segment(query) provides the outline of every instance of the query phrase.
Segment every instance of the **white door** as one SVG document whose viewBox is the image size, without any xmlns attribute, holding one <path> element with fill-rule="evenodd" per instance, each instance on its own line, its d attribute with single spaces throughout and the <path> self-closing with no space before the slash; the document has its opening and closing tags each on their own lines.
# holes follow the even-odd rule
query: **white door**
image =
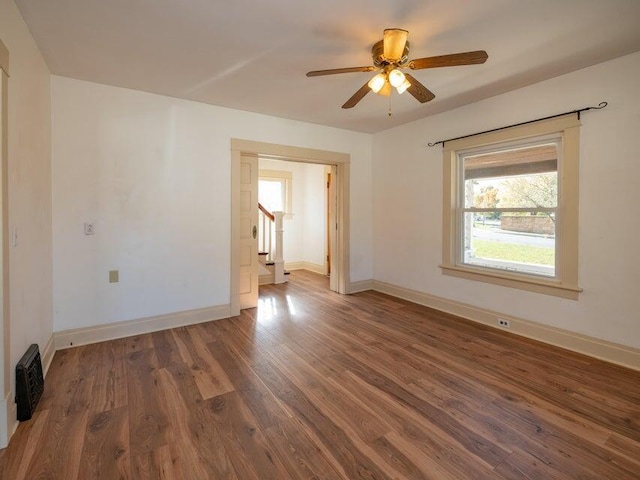
<svg viewBox="0 0 640 480">
<path fill-rule="evenodd" d="M 239 258 L 240 267 L 239 272 L 239 297 L 240 309 L 252 308 L 257 307 L 258 299 L 258 241 L 257 236 L 258 214 L 258 157 L 242 154 L 240 164 L 240 235 Z"/>
</svg>

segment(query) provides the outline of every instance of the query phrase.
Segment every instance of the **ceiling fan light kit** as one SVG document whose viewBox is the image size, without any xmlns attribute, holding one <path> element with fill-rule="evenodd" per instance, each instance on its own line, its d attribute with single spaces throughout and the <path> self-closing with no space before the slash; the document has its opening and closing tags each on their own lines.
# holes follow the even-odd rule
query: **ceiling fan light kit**
<svg viewBox="0 0 640 480">
<path fill-rule="evenodd" d="M 400 85 L 396 87 L 396 89 L 398 92 L 398 94 L 402 94 L 403 93 L 410 87 L 411 87 L 411 83 L 407 80 L 405 79 L 403 83 Z"/>
<path fill-rule="evenodd" d="M 379 73 L 372 77 L 369 81 L 367 85 L 369 86 L 374 93 L 378 93 L 383 87 L 386 82 L 386 78 L 384 74 L 380 73 Z"/>
<path fill-rule="evenodd" d="M 371 50 L 373 66 L 353 67 L 313 71 L 307 73 L 308 77 L 345 73 L 380 71 L 360 88 L 342 107 L 346 109 L 354 107 L 370 91 L 383 96 L 390 96 L 394 86 L 399 94 L 407 91 L 422 104 L 434 99 L 435 95 L 411 75 L 403 73 L 400 69 L 407 68 L 414 70 L 453 66 L 480 64 L 485 63 L 488 57 L 486 52 L 482 50 L 446 55 L 421 58 L 408 61 L 409 52 L 408 31 L 401 29 L 384 29 L 383 39 L 374 44 Z"/>
<path fill-rule="evenodd" d="M 396 68 L 397 69 L 392 69 L 388 74 L 388 79 L 392 86 L 397 88 L 401 86 L 406 80 L 405 76 L 400 70 Z"/>
<path fill-rule="evenodd" d="M 386 80 L 382 88 L 378 93 L 379 95 L 384 96 L 390 96 L 392 91 L 392 87 L 390 83 L 387 81 Z"/>
</svg>

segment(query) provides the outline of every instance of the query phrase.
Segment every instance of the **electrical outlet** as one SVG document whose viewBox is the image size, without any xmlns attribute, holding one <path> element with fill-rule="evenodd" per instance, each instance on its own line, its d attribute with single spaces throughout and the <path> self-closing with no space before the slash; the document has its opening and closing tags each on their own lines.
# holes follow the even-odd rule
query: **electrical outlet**
<svg viewBox="0 0 640 480">
<path fill-rule="evenodd" d="M 85 224 L 84 222 L 84 234 L 87 235 L 93 235 L 95 234 L 95 230 L 94 225 L 95 224 L 86 222 Z"/>
<path fill-rule="evenodd" d="M 508 320 L 502 319 L 498 319 L 498 325 L 501 327 L 506 328 L 510 328 L 510 323 Z"/>
<path fill-rule="evenodd" d="M 117 270 L 112 270 L 110 271 L 109 272 L 109 283 L 118 283 L 119 281 L 119 271 Z"/>
</svg>

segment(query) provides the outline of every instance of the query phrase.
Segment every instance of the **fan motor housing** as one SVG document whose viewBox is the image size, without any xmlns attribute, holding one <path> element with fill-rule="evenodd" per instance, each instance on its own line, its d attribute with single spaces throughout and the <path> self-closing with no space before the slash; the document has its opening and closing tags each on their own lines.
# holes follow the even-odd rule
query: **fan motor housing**
<svg viewBox="0 0 640 480">
<path fill-rule="evenodd" d="M 409 51 L 410 45 L 408 41 L 406 42 L 402 57 L 398 60 L 394 62 L 388 61 L 384 56 L 384 43 L 382 39 L 372 46 L 371 50 L 373 63 L 377 68 L 382 68 L 388 65 L 393 64 L 399 66 L 404 65 L 408 60 Z"/>
</svg>

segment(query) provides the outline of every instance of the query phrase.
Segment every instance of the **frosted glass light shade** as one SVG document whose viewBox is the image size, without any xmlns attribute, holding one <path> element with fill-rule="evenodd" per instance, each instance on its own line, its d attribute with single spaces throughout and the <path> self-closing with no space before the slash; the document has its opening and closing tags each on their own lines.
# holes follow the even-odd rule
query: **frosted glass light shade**
<svg viewBox="0 0 640 480">
<path fill-rule="evenodd" d="M 407 80 L 405 78 L 405 80 L 400 86 L 396 87 L 397 90 L 399 94 L 401 94 L 405 92 L 411 85 L 411 83 Z"/>
<path fill-rule="evenodd" d="M 386 81 L 385 75 L 381 73 L 379 73 L 373 77 L 368 83 L 368 85 L 374 93 L 378 93 L 383 87 Z"/>
<path fill-rule="evenodd" d="M 397 88 L 401 86 L 406 80 L 405 76 L 401 71 L 397 69 L 393 69 L 388 73 L 389 81 L 392 86 Z"/>
</svg>

